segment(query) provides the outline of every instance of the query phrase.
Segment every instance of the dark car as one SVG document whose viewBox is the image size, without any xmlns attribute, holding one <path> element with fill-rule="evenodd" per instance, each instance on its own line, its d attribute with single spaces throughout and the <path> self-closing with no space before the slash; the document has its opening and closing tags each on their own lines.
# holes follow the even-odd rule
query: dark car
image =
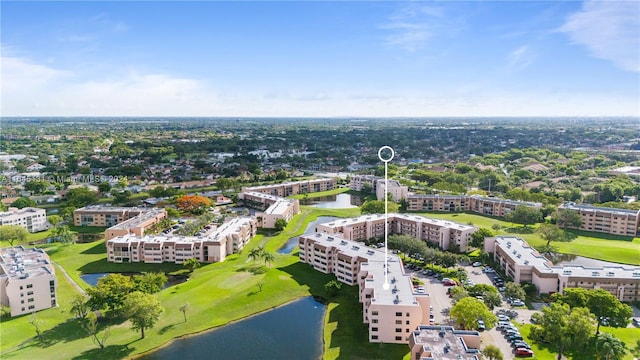
<svg viewBox="0 0 640 360">
<path fill-rule="evenodd" d="M 522 336 L 519 334 L 513 334 L 515 335 L 508 336 L 507 339 L 509 342 L 522 341 L 524 340 Z"/>
<path fill-rule="evenodd" d="M 528 343 L 519 340 L 512 343 L 511 346 L 515 348 L 522 348 L 531 349 L 530 345 Z"/>
</svg>

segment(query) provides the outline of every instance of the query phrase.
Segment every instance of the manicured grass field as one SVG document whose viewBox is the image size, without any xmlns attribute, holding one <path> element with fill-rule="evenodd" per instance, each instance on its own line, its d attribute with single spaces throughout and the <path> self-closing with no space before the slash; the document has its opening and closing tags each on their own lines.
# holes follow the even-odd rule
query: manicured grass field
<svg viewBox="0 0 640 360">
<path fill-rule="evenodd" d="M 321 192 L 317 192 L 304 194 L 299 194 L 291 196 L 289 197 L 291 198 L 300 199 L 309 198 L 309 199 L 313 198 L 340 194 L 340 193 L 344 193 L 349 191 L 351 190 L 347 187 L 343 188 L 337 188 L 330 190 Z"/>
<path fill-rule="evenodd" d="M 640 265 L 640 238 L 628 238 L 607 234 L 576 232 L 576 238 L 570 242 L 553 242 L 552 246 L 556 247 L 558 252 L 607 261 L 635 265 Z M 546 244 L 535 232 L 536 225 L 524 229 L 519 225 L 497 219 L 472 214 L 460 213 L 419 213 L 423 216 L 449 220 L 465 224 L 471 224 L 475 226 L 489 228 L 496 223 L 502 227 L 496 234 L 501 235 L 513 235 L 522 238 L 534 247 L 540 247 Z"/>
<path fill-rule="evenodd" d="M 41 328 L 50 330 L 45 333 L 46 346 L 42 346 L 35 340 L 29 341 L 22 347 L 15 349 L 17 345 L 33 337 L 35 332 L 26 317 L 5 320 L 2 324 L 2 359 L 48 358 L 53 353 L 59 358 L 115 359 L 142 353 L 166 344 L 173 338 L 202 331 L 270 309 L 301 297 L 313 294 L 322 296 L 324 291 L 323 285 L 334 277 L 318 273 L 306 264 L 299 263 L 296 253 L 288 255 L 274 253 L 291 237 L 300 234 L 308 224 L 320 215 L 339 216 L 356 216 L 359 209 L 341 210 L 329 210 L 304 207 L 302 216 L 297 216 L 284 231 L 273 236 L 260 235 L 252 240 L 241 254 L 229 256 L 225 262 L 205 265 L 194 272 L 188 281 L 161 291 L 158 296 L 165 310 L 155 327 L 146 331 L 146 339 L 139 339 L 139 334 L 131 330 L 128 322 L 113 325 L 106 349 L 100 351 L 83 332 L 75 320 L 64 322 L 72 317 L 68 310 L 70 301 L 77 291 L 73 288 L 61 289 L 66 295 L 60 298 L 61 307 L 37 313 L 37 318 L 51 325 Z M 79 277 L 81 272 L 140 271 L 178 271 L 182 268 L 172 264 L 153 265 L 143 264 L 112 264 L 105 262 L 104 241 L 94 243 L 69 245 L 54 244 L 46 246 L 52 260 L 64 266 L 80 284 Z M 246 258 L 250 249 L 261 245 L 275 254 L 277 260 L 269 268 Z M 190 303 L 186 324 L 178 307 L 186 302 Z M 260 281 L 263 285 L 261 291 L 257 285 Z M 69 284 L 61 276 L 61 283 Z M 357 297 L 353 299 L 357 308 Z M 12 334 L 7 339 L 4 334 Z"/>
</svg>

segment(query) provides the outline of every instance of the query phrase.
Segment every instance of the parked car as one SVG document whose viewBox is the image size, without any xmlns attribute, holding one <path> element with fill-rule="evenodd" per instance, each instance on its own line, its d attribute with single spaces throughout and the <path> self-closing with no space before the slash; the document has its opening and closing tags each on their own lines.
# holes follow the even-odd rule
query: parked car
<svg viewBox="0 0 640 360">
<path fill-rule="evenodd" d="M 448 279 L 446 280 L 444 280 L 443 283 L 444 286 L 455 286 L 457 285 L 455 281 Z"/>
<path fill-rule="evenodd" d="M 525 304 L 522 300 L 516 299 L 511 302 L 512 307 L 513 306 L 525 306 Z"/>
<path fill-rule="evenodd" d="M 531 349 L 530 345 L 528 343 L 519 340 L 512 343 L 511 346 L 515 348 L 522 348 Z"/>
<path fill-rule="evenodd" d="M 501 329 L 505 327 L 507 327 L 511 325 L 511 323 L 507 321 L 499 321 L 496 327 L 497 329 Z"/>
<path fill-rule="evenodd" d="M 507 336 L 506 339 L 510 342 L 512 343 L 518 341 L 523 341 L 524 339 L 521 334 L 512 334 L 514 335 Z"/>
<path fill-rule="evenodd" d="M 477 323 L 477 329 L 480 331 L 484 331 L 485 329 L 485 324 L 483 320 L 478 320 Z"/>
<path fill-rule="evenodd" d="M 482 266 L 482 263 L 480 262 L 475 262 L 471 265 L 474 267 L 478 267 Z"/>
<path fill-rule="evenodd" d="M 498 320 L 504 322 L 509 322 L 510 320 L 510 318 L 508 316 L 501 314 L 498 315 Z"/>
<path fill-rule="evenodd" d="M 520 357 L 533 357 L 534 353 L 532 350 L 525 348 L 516 348 L 515 351 L 515 356 Z"/>
</svg>

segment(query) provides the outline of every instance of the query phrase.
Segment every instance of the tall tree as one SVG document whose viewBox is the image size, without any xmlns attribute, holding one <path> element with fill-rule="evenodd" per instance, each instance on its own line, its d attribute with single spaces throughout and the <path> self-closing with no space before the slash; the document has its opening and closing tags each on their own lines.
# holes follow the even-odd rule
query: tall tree
<svg viewBox="0 0 640 360">
<path fill-rule="evenodd" d="M 141 338 L 145 338 L 145 329 L 152 328 L 155 324 L 164 310 L 158 300 L 152 295 L 138 291 L 134 291 L 125 297 L 123 304 L 124 316 L 131 321 L 133 330 L 141 330 Z"/>
<path fill-rule="evenodd" d="M 263 255 L 265 251 L 263 247 L 261 246 L 259 246 L 255 248 L 251 249 L 248 255 L 248 258 L 252 259 L 254 262 L 258 259 L 262 258 Z"/>
<path fill-rule="evenodd" d="M 191 272 L 193 272 L 193 271 L 201 266 L 200 262 L 195 258 L 191 258 L 186 260 L 181 264 Z"/>
<path fill-rule="evenodd" d="M 556 217 L 557 217 L 557 225 L 562 228 L 580 228 L 582 225 L 582 219 L 580 215 L 577 211 L 567 210 L 562 210 L 558 209 Z"/>
<path fill-rule="evenodd" d="M 497 321 L 497 317 L 491 312 L 483 302 L 475 298 L 467 297 L 460 300 L 451 308 L 450 315 L 463 329 L 471 329 L 475 327 L 477 323 L 477 320 L 481 319 L 484 321 L 487 328 L 492 328 Z"/>
<path fill-rule="evenodd" d="M 513 282 L 507 282 L 505 285 L 505 289 L 504 293 L 505 297 L 510 298 L 522 300 L 524 300 L 526 296 L 525 290 L 523 288 L 520 284 Z"/>
<path fill-rule="evenodd" d="M 385 204 L 384 200 L 369 200 L 364 203 L 360 208 L 361 214 L 385 214 Z M 389 213 L 393 213 L 398 211 L 399 205 L 392 201 L 387 201 L 387 208 Z"/>
<path fill-rule="evenodd" d="M 565 232 L 557 226 L 552 224 L 541 224 L 536 231 L 541 238 L 546 241 L 545 247 L 549 248 L 551 241 L 561 242 L 570 241 L 573 240 L 567 236 Z"/>
<path fill-rule="evenodd" d="M 474 247 L 482 249 L 484 245 L 484 239 L 487 237 L 491 237 L 495 236 L 495 234 L 492 230 L 482 227 L 475 232 L 471 235 L 471 240 L 470 245 Z"/>
<path fill-rule="evenodd" d="M 630 306 L 619 301 L 614 295 L 603 289 L 566 288 L 563 295 L 557 294 L 553 295 L 554 301 L 560 301 L 567 304 L 572 308 L 579 307 L 587 307 L 597 320 L 596 334 L 598 334 L 600 325 L 607 321 L 608 326 L 617 327 L 627 327 L 630 318 L 633 314 L 633 310 Z"/>
<path fill-rule="evenodd" d="M 518 205 L 514 210 L 507 214 L 506 214 L 505 218 L 507 221 L 522 224 L 526 229 L 527 225 L 531 225 L 541 221 L 542 216 L 541 211 L 536 208 L 524 205 Z"/>
<path fill-rule="evenodd" d="M 92 341 L 102 349 L 104 349 L 107 340 L 110 335 L 110 327 L 106 326 L 100 335 L 100 330 L 99 326 L 98 319 L 95 313 L 89 312 L 87 316 L 82 322 L 82 326 L 87 333 L 92 337 Z"/>
<path fill-rule="evenodd" d="M 89 298 L 88 305 L 93 310 L 99 310 L 104 309 L 117 311 L 123 308 L 124 301 L 128 294 L 132 292 L 134 288 L 134 282 L 130 277 L 116 273 L 112 273 L 99 279 L 96 286 L 90 287 L 87 291 Z"/>
<path fill-rule="evenodd" d="M 564 353 L 568 350 L 585 344 L 588 340 L 595 326 L 595 319 L 588 309 L 583 307 L 577 307 L 572 310 L 568 304 L 562 304 L 555 302 L 549 306 L 542 309 L 542 314 L 538 320 L 539 324 L 532 327 L 530 336 L 537 341 L 547 342 L 553 344 L 558 352 L 557 359 L 561 360 Z"/>
<path fill-rule="evenodd" d="M 71 303 L 71 311 L 75 316 L 76 318 L 80 319 L 84 319 L 87 315 L 89 308 L 87 304 L 87 299 L 82 295 L 76 295 L 73 299 Z"/>
<path fill-rule="evenodd" d="M 167 276 L 162 272 L 144 272 L 141 274 L 133 276 L 134 287 L 133 288 L 134 291 L 140 291 L 148 294 L 152 294 L 158 292 L 162 290 L 167 281 Z"/>
<path fill-rule="evenodd" d="M 176 204 L 179 210 L 189 213 L 196 214 L 201 214 L 205 212 L 207 208 L 211 206 L 212 202 L 209 198 L 203 196 L 197 195 L 185 195 L 176 199 Z"/>
<path fill-rule="evenodd" d="M 275 261 L 275 256 L 273 253 L 265 251 L 262 256 L 266 266 L 268 266 Z"/>
<path fill-rule="evenodd" d="M 26 240 L 28 235 L 28 231 L 24 228 L 18 225 L 4 225 L 0 227 L 0 241 L 5 241 L 9 242 L 10 246 L 13 246 L 17 242 L 18 245 Z"/>
</svg>

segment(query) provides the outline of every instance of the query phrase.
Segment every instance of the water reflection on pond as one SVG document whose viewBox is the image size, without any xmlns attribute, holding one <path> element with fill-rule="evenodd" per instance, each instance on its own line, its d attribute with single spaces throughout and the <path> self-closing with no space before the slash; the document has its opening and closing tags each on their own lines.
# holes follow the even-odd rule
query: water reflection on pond
<svg viewBox="0 0 640 360">
<path fill-rule="evenodd" d="M 303 205 L 309 205 L 320 208 L 353 208 L 357 207 L 362 204 L 362 200 L 359 196 L 343 193 L 341 194 L 310 198 L 301 200 L 300 203 Z"/>
<path fill-rule="evenodd" d="M 305 230 L 304 234 L 314 233 L 316 225 L 319 224 L 332 221 L 338 219 L 337 217 L 325 216 L 320 216 L 314 221 L 310 223 Z M 277 250 L 277 253 L 282 254 L 288 254 L 292 252 L 294 248 L 298 245 L 298 236 L 289 239 L 281 248 Z"/>
<path fill-rule="evenodd" d="M 325 306 L 311 297 L 307 297 L 277 308 L 200 335 L 178 339 L 166 347 L 143 357 L 144 360 L 160 360 L 221 359 L 230 360 L 239 359 L 319 359 L 322 355 L 322 329 Z"/>
</svg>

